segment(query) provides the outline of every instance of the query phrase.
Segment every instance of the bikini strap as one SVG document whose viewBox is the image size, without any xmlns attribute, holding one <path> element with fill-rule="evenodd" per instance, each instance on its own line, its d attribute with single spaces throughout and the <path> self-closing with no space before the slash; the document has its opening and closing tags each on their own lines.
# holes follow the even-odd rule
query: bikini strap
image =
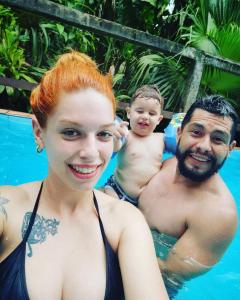
<svg viewBox="0 0 240 300">
<path fill-rule="evenodd" d="M 34 207 L 33 212 L 31 214 L 30 220 L 28 226 L 28 227 L 23 239 L 25 241 L 27 241 L 28 238 L 32 229 L 33 223 L 34 225 L 35 218 L 37 211 L 38 207 L 41 194 L 43 186 L 43 182 L 42 182 L 40 187 L 36 201 Z"/>
<path fill-rule="evenodd" d="M 106 247 L 106 236 L 103 224 L 100 216 L 98 204 L 94 191 L 93 193 L 93 199 L 94 203 L 98 216 L 100 227 L 101 233 L 105 247 Z"/>
</svg>

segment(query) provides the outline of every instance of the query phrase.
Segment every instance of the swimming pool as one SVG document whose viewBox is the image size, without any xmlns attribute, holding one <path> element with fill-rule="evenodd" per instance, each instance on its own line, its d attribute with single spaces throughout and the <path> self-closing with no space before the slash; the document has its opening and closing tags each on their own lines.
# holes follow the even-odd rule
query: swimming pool
<svg viewBox="0 0 240 300">
<path fill-rule="evenodd" d="M 2 114 L 0 114 L 0 185 L 5 185 L 10 184 L 17 185 L 28 181 L 41 180 L 47 175 L 47 159 L 44 151 L 40 154 L 36 154 L 34 139 L 32 134 L 31 119 L 23 117 L 19 117 Z M 236 300 L 240 299 L 240 261 L 239 257 L 240 233 L 240 228 L 238 228 L 237 235 L 222 259 L 210 272 L 187 283 L 185 288 L 181 290 L 175 300 L 230 300 Z M 226 183 L 231 191 L 237 202 L 239 214 L 240 212 L 240 151 L 234 150 L 225 164 L 220 173 Z M 114 158 L 110 163 L 97 185 L 102 185 L 113 171 L 116 163 Z"/>
</svg>

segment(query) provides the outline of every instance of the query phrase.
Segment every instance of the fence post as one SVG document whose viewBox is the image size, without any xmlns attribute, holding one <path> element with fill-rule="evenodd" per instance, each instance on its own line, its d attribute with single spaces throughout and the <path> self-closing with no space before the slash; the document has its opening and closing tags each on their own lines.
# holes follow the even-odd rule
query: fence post
<svg viewBox="0 0 240 300">
<path fill-rule="evenodd" d="M 186 89 L 185 90 L 183 97 L 184 108 L 184 112 L 186 112 L 189 108 L 193 102 L 195 102 L 198 92 L 202 76 L 204 65 L 204 61 L 205 57 L 204 54 L 200 53 L 201 54 L 198 53 L 195 58 L 194 64 L 192 66 L 189 71 L 189 77 Z"/>
</svg>

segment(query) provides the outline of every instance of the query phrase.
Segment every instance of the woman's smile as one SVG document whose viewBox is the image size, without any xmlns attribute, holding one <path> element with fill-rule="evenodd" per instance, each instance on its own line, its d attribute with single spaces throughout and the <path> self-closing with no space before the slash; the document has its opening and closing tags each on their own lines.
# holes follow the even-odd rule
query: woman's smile
<svg viewBox="0 0 240 300">
<path fill-rule="evenodd" d="M 80 179 L 89 179 L 94 178 L 98 171 L 98 168 L 102 165 L 72 165 L 70 164 L 68 165 L 73 175 Z"/>
</svg>

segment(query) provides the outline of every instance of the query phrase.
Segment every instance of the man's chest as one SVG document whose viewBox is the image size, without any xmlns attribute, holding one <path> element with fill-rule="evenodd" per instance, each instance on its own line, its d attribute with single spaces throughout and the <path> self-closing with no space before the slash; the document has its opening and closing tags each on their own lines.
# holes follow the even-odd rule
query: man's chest
<svg viewBox="0 0 240 300">
<path fill-rule="evenodd" d="M 191 201 L 190 195 L 185 194 L 179 190 L 172 187 L 164 188 L 159 189 L 159 186 L 154 188 L 149 189 L 148 194 L 146 190 L 144 192 L 143 198 L 142 196 L 140 203 L 140 207 L 150 227 L 150 228 L 158 230 L 160 232 L 168 234 L 177 237 L 181 236 L 185 231 L 188 226 L 188 221 L 195 209 L 194 206 L 195 201 Z"/>
</svg>

